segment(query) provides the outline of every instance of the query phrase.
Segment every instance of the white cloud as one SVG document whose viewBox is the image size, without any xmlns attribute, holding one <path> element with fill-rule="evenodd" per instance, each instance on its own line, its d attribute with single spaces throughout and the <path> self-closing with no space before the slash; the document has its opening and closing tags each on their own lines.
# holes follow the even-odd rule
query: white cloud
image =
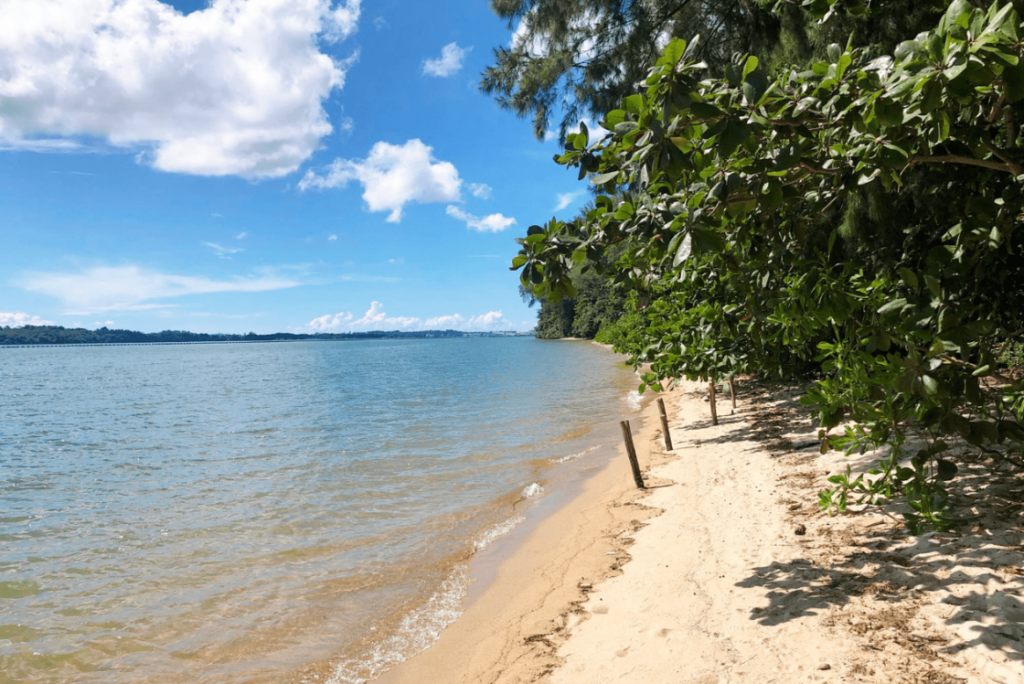
<svg viewBox="0 0 1024 684">
<path fill-rule="evenodd" d="M 248 236 L 247 232 L 242 232 L 238 233 L 235 237 L 236 240 L 241 240 L 247 237 Z"/>
<path fill-rule="evenodd" d="M 454 42 L 443 46 L 441 57 L 436 59 L 428 59 L 424 61 L 423 68 L 423 74 L 438 77 L 447 77 L 456 73 L 462 68 L 464 57 L 472 48 L 461 48 Z"/>
<path fill-rule="evenodd" d="M 231 254 L 236 254 L 245 251 L 244 248 L 239 248 L 225 247 L 213 242 L 203 242 L 204 245 L 211 248 L 218 257 L 226 259 L 229 259 Z"/>
<path fill-rule="evenodd" d="M 329 41 L 334 42 L 346 39 L 356 32 L 361 10 L 361 0 L 347 0 L 330 11 L 328 24 L 324 31 L 324 35 Z"/>
<path fill-rule="evenodd" d="M 354 318 L 351 313 L 342 312 L 332 316 L 329 314 L 316 318 L 309 322 L 307 327 L 315 331 L 326 332 L 337 330 Z"/>
<path fill-rule="evenodd" d="M 319 176 L 310 169 L 300 182 L 299 189 L 303 191 L 313 188 L 321 189 L 344 187 L 353 179 L 363 185 L 363 198 L 372 212 L 389 211 L 388 222 L 400 222 L 405 204 L 412 202 L 425 203 L 459 201 L 462 181 L 455 166 L 449 162 L 438 161 L 432 155 L 433 150 L 418 139 L 411 139 L 401 146 L 378 142 L 371 149 L 369 156 L 363 160 L 336 159 L 329 167 L 325 175 Z"/>
<path fill-rule="evenodd" d="M 337 235 L 333 234 L 328 237 L 328 241 L 337 241 Z"/>
<path fill-rule="evenodd" d="M 51 321 L 42 319 L 37 316 L 31 315 L 21 312 L 0 312 L 0 327 L 6 326 L 15 327 L 22 327 L 26 325 L 41 326 L 56 325 Z"/>
<path fill-rule="evenodd" d="M 468 324 L 470 329 L 488 330 L 505 329 L 511 328 L 511 323 L 504 318 L 501 310 L 495 310 L 479 316 L 474 316 L 470 318 Z"/>
<path fill-rule="evenodd" d="M 578 198 L 585 193 L 581 190 L 567 193 L 560 193 L 556 195 L 558 201 L 553 211 L 560 211 L 568 207 Z"/>
<path fill-rule="evenodd" d="M 470 331 L 507 330 L 513 327 L 500 310 L 491 311 L 477 316 L 472 316 L 467 319 L 458 313 L 434 317 L 423 320 L 417 317 L 391 317 L 386 314 L 383 304 L 373 300 L 368 311 L 357 320 L 351 312 L 341 312 L 334 314 L 328 314 L 314 319 L 305 326 L 306 329 L 317 332 L 356 332 L 402 330 L 408 331 L 452 329 Z"/>
<path fill-rule="evenodd" d="M 55 297 L 61 301 L 67 313 L 73 315 L 85 315 L 98 312 L 151 310 L 173 306 L 161 300 L 188 295 L 233 292 L 258 292 L 295 287 L 298 282 L 270 274 L 254 277 L 236 277 L 226 280 L 215 280 L 202 276 L 186 276 L 149 271 L 136 266 L 98 267 L 75 273 L 41 272 L 27 272 L 17 284 L 25 290 Z"/>
<path fill-rule="evenodd" d="M 516 224 L 516 219 L 511 217 L 506 217 L 499 213 L 491 214 L 485 217 L 480 218 L 462 211 L 459 207 L 450 204 L 446 209 L 446 213 L 450 216 L 466 223 L 468 228 L 481 232 L 499 232 L 511 226 Z"/>
<path fill-rule="evenodd" d="M 93 323 L 94 327 L 109 327 L 114 325 L 114 321 L 108 320 L 106 321 L 97 321 Z"/>
<path fill-rule="evenodd" d="M 468 187 L 472 195 L 478 198 L 487 200 L 492 198 L 493 189 L 490 186 L 484 183 L 469 183 Z"/>
<path fill-rule="evenodd" d="M 135 158 L 162 171 L 215 176 L 278 177 L 295 171 L 333 129 L 321 104 L 343 81 L 356 56 L 338 62 L 319 50 L 318 37 L 334 42 L 354 33 L 360 12 L 360 0 L 260 0 L 214 0 L 208 8 L 185 15 L 157 0 L 4 0 L 0 38 L 0 147 L 59 152 L 79 148 L 83 137 L 100 139 L 116 147 L 143 151 Z"/>
</svg>

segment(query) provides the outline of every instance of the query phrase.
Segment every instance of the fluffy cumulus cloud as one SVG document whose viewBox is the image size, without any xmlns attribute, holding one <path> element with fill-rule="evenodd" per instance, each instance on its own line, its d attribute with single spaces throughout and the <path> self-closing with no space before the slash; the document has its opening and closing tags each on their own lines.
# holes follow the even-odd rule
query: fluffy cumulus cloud
<svg viewBox="0 0 1024 684">
<path fill-rule="evenodd" d="M 288 288 L 300 284 L 296 281 L 269 274 L 220 280 L 199 276 L 188 276 L 156 272 L 135 266 L 97 267 L 74 273 L 40 272 L 27 272 L 18 283 L 25 290 L 50 296 L 60 300 L 68 314 L 79 315 L 112 311 L 135 311 L 165 308 L 171 306 L 164 300 L 189 295 L 235 292 L 258 292 Z"/>
<path fill-rule="evenodd" d="M 500 310 L 466 318 L 457 313 L 430 318 L 424 320 L 417 317 L 396 317 L 387 315 L 381 302 L 373 301 L 365 314 L 358 319 L 350 312 L 342 312 L 321 316 L 310 321 L 305 328 L 314 332 L 356 332 L 401 330 L 406 331 L 451 329 L 469 331 L 488 331 L 512 329 L 512 324 L 505 318 Z"/>
<path fill-rule="evenodd" d="M 321 103 L 343 83 L 356 55 L 339 62 L 319 50 L 320 41 L 340 41 L 355 32 L 362 0 L 214 0 L 208 8 L 185 15 L 157 0 L 4 0 L 3 14 L 18 20 L 0 21 L 0 147 L 48 151 L 74 149 L 84 137 L 101 139 L 117 147 L 142 151 L 137 158 L 163 171 L 213 176 L 278 177 L 296 170 L 332 129 Z"/>
<path fill-rule="evenodd" d="M 425 203 L 459 201 L 462 181 L 454 164 L 433 158 L 433 149 L 418 139 L 413 139 L 400 146 L 378 141 L 366 159 L 356 160 L 336 159 L 321 176 L 310 169 L 299 183 L 300 190 L 344 187 L 351 181 L 358 181 L 363 187 L 363 198 L 371 212 L 389 211 L 387 222 L 400 223 L 405 205 L 412 202 Z"/>
<path fill-rule="evenodd" d="M 38 326 L 55 325 L 53 321 L 45 320 L 37 316 L 31 315 L 21 312 L 0 312 L 0 327 L 22 327 L 26 325 Z"/>
<path fill-rule="evenodd" d="M 478 232 L 500 232 L 511 226 L 516 224 L 516 219 L 511 217 L 507 217 L 499 213 L 491 214 L 482 218 L 470 214 L 453 205 L 449 205 L 446 209 L 446 213 L 450 216 L 466 223 L 467 227 Z"/>
<path fill-rule="evenodd" d="M 461 48 L 454 42 L 443 46 L 441 57 L 434 59 L 428 59 L 424 61 L 423 68 L 423 74 L 438 77 L 448 77 L 458 72 L 462 68 L 465 55 L 473 48 Z"/>
<path fill-rule="evenodd" d="M 468 186 L 471 193 L 474 196 L 481 199 L 491 199 L 494 190 L 488 185 L 483 183 L 469 183 Z"/>
</svg>

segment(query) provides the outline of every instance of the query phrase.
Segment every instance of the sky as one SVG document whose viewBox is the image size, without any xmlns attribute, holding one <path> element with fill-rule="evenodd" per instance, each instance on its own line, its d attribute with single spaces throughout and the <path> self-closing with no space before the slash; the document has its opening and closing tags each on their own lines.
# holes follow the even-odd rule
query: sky
<svg viewBox="0 0 1024 684">
<path fill-rule="evenodd" d="M 480 0 L 0 0 L 0 224 L 0 324 L 234 333 L 325 332 L 407 329 L 530 330 L 537 314 L 520 299 L 516 274 L 507 269 L 518 248 L 514 241 L 532 224 L 574 216 L 587 197 L 585 184 L 552 161 L 558 142 L 535 140 L 530 121 L 516 118 L 479 90 L 480 73 L 491 63 L 494 47 L 511 43 L 512 31 Z"/>
</svg>

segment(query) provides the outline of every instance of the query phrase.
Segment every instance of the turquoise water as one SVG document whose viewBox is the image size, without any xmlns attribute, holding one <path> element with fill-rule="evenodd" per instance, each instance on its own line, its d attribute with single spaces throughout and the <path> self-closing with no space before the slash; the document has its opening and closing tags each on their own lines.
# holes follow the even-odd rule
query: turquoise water
<svg viewBox="0 0 1024 684">
<path fill-rule="evenodd" d="M 525 506 L 551 489 L 560 463 L 598 459 L 612 447 L 617 421 L 636 409 L 628 394 L 637 381 L 609 352 L 588 343 L 545 343 L 528 337 L 237 345 L 0 349 L 0 682 L 196 682 L 271 681 L 305 663 L 333 659 L 335 682 L 358 682 L 426 645 L 458 614 L 470 555 L 518 523 Z"/>
</svg>

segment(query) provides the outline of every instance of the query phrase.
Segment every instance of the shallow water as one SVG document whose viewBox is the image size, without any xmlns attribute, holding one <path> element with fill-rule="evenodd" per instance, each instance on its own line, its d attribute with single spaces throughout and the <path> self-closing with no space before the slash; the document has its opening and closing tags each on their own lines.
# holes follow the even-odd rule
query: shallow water
<svg viewBox="0 0 1024 684">
<path fill-rule="evenodd" d="M 341 656 L 336 681 L 356 681 L 423 647 L 458 613 L 468 555 L 517 523 L 511 503 L 544 495 L 545 479 L 556 464 L 598 458 L 618 419 L 633 410 L 627 398 L 636 378 L 607 351 L 586 343 L 550 343 L 523 337 L 231 345 L 0 349 L 0 682 L 241 682 L 288 670 L 306 662 Z"/>
</svg>

